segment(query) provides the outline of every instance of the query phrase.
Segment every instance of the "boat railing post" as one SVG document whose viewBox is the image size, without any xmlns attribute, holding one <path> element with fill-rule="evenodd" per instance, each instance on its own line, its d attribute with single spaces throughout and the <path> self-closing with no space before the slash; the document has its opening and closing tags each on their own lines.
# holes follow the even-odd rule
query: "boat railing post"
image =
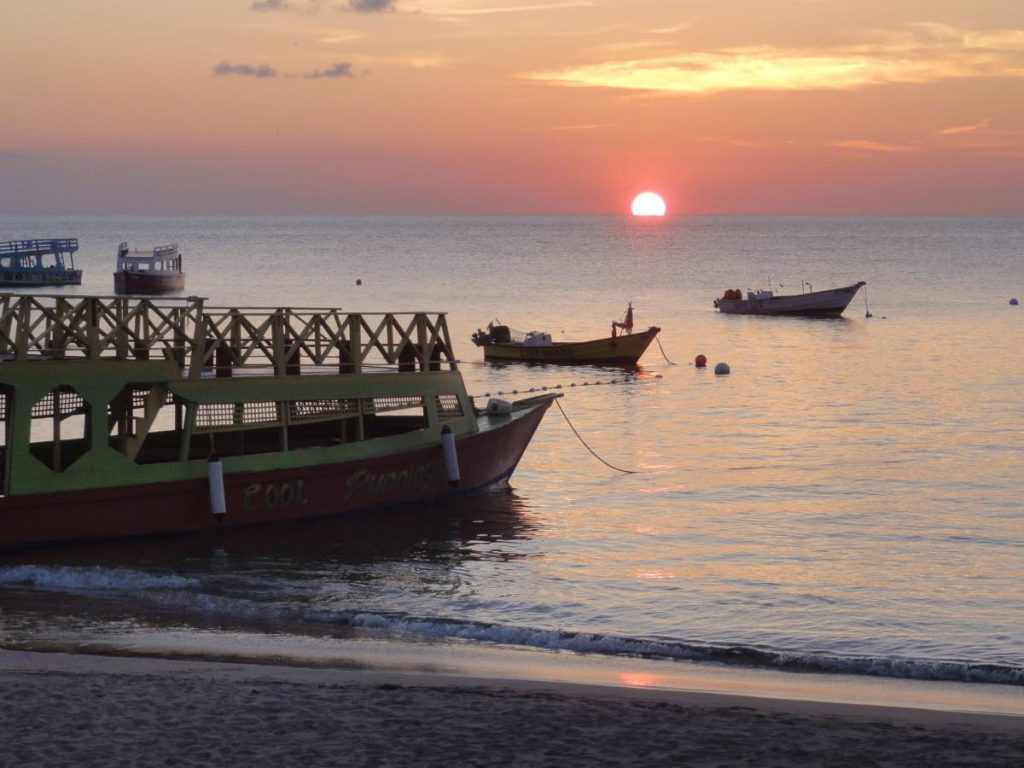
<svg viewBox="0 0 1024 768">
<path fill-rule="evenodd" d="M 353 366 L 352 373 L 358 374 L 362 374 L 362 366 L 364 358 L 362 346 L 362 319 L 360 314 L 349 314 L 348 319 L 349 331 L 348 335 L 349 339 L 349 348 Z M 362 437 L 360 426 L 360 440 Z"/>
<path fill-rule="evenodd" d="M 117 359 L 122 360 L 127 360 L 130 355 L 129 345 L 130 339 L 130 334 L 128 333 L 127 320 L 129 311 L 128 300 L 124 298 L 120 298 L 114 300 L 115 315 L 117 327 L 114 334 L 115 352 Z"/>
<path fill-rule="evenodd" d="M 203 310 L 203 299 L 199 297 L 191 297 L 191 306 L 185 310 L 183 318 L 183 330 L 188 330 L 185 321 L 188 316 L 189 308 L 195 312 L 193 323 L 193 335 L 190 348 L 187 354 L 189 367 L 188 379 L 200 379 L 205 362 L 206 348 L 205 344 L 207 319 Z"/>
<path fill-rule="evenodd" d="M 274 372 L 276 376 L 285 375 L 286 371 L 286 358 L 284 324 L 283 310 L 279 308 L 274 311 L 271 320 L 271 336 Z"/>
<path fill-rule="evenodd" d="M 419 359 L 419 367 L 420 371 L 426 371 L 431 368 L 429 361 L 432 356 L 432 348 L 428 349 L 429 344 L 427 332 L 427 319 L 424 313 L 417 313 L 415 317 L 416 332 L 417 338 L 416 349 Z"/>
</svg>

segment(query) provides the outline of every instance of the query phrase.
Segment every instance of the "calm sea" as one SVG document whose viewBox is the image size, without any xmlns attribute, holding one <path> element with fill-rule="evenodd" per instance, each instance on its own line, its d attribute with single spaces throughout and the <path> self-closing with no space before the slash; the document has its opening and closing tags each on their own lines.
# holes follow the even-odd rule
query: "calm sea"
<svg viewBox="0 0 1024 768">
<path fill-rule="evenodd" d="M 624 475 L 595 460 L 553 407 L 507 489 L 445 506 L 227 535 L 23 553 L 0 557 L 0 643 L 6 647 L 148 648 L 169 637 L 205 638 L 222 651 L 243 656 L 257 646 L 287 656 L 303 637 L 330 644 L 366 637 L 449 644 L 503 644 L 611 655 L 869 675 L 1024 684 L 1024 404 L 1023 307 L 1009 306 L 1010 297 L 1024 297 L 1024 218 L 673 218 L 654 222 L 612 217 L 25 217 L 0 215 L 0 238 L 79 237 L 84 293 L 110 294 L 116 245 L 125 239 L 138 248 L 177 242 L 183 252 L 189 292 L 208 297 L 211 305 L 336 306 L 355 311 L 446 310 L 469 391 L 476 395 L 562 385 L 564 414 L 591 448 Z M 632 375 L 617 369 L 485 364 L 468 337 L 491 320 L 572 340 L 604 336 L 632 301 L 638 326 L 659 325 L 663 333 Z M 868 284 L 840 321 L 720 316 L 711 304 L 727 288 L 821 289 L 861 280 Z M 695 355 L 732 366 L 728 377 L 692 366 Z"/>
</svg>

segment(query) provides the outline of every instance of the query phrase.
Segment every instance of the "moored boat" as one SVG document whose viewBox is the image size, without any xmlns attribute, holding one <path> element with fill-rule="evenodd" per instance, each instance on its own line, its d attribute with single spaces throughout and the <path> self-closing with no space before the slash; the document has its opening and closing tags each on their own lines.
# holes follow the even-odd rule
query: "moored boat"
<svg viewBox="0 0 1024 768">
<path fill-rule="evenodd" d="M 721 313 L 736 314 L 807 316 L 824 317 L 839 317 L 865 282 L 860 281 L 848 286 L 818 291 L 810 291 L 799 294 L 777 296 L 770 290 L 748 291 L 745 300 L 738 289 L 727 290 L 722 297 L 714 300 L 713 304 Z"/>
<path fill-rule="evenodd" d="M 15 287 L 77 285 L 81 283 L 82 271 L 75 268 L 73 255 L 79 247 L 77 238 L 35 239 L 0 242 L 0 287 Z"/>
<path fill-rule="evenodd" d="M 176 244 L 157 247 L 150 250 L 130 250 L 127 242 L 123 242 L 118 246 L 116 270 L 114 274 L 114 288 L 116 294 L 133 294 L 150 295 L 167 293 L 183 289 L 185 283 L 182 268 L 182 258 Z"/>
<path fill-rule="evenodd" d="M 576 342 L 554 341 L 549 333 L 535 331 L 523 334 L 515 333 L 507 326 L 494 323 L 489 323 L 486 331 L 478 329 L 472 336 L 473 343 L 483 349 L 485 360 L 581 364 L 635 365 L 661 330 L 658 326 L 652 326 L 644 331 L 633 333 L 633 309 L 630 303 L 623 322 L 612 322 L 612 335 L 605 338 Z"/>
<path fill-rule="evenodd" d="M 20 547 L 63 542 L 179 533 L 369 510 L 409 502 L 431 502 L 499 483 L 511 475 L 554 396 L 547 395 L 478 410 L 467 393 L 454 359 L 444 313 L 345 314 L 338 310 L 208 308 L 202 298 L 170 300 L 0 295 L 0 406 L 5 440 L 1 448 L 0 547 Z"/>
</svg>

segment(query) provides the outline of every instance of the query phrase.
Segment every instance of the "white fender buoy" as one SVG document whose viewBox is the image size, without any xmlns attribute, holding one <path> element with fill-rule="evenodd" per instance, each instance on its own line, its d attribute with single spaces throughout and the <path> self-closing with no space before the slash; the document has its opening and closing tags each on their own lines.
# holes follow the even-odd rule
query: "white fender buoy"
<svg viewBox="0 0 1024 768">
<path fill-rule="evenodd" d="M 212 514 L 219 517 L 226 515 L 226 501 L 223 474 L 223 469 L 221 460 L 215 455 L 211 455 L 208 461 L 208 476 L 210 499 L 210 509 Z"/>
<path fill-rule="evenodd" d="M 724 362 L 720 362 L 715 365 L 714 373 L 717 375 L 726 375 L 730 373 L 730 368 L 728 364 Z"/>
<path fill-rule="evenodd" d="M 441 442 L 446 472 L 447 479 L 450 485 L 455 486 L 460 480 L 460 474 L 454 433 L 447 424 L 442 428 L 441 435 Z"/>
<path fill-rule="evenodd" d="M 511 414 L 512 410 L 512 403 L 502 399 L 496 398 L 492 398 L 488 400 L 486 408 L 488 415 L 495 416 L 502 416 Z"/>
</svg>

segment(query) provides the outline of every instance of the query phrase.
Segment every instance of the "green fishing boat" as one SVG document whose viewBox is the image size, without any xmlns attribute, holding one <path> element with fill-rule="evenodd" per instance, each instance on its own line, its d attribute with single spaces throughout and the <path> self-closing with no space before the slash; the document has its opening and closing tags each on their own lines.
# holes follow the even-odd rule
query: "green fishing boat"
<svg viewBox="0 0 1024 768">
<path fill-rule="evenodd" d="M 468 395 L 454 357 L 444 313 L 346 313 L 338 309 L 210 307 L 199 296 L 172 300 L 0 294 L 0 473 L 0 548 L 73 541 L 167 534 L 381 509 L 396 504 L 434 501 L 501 483 L 511 475 L 555 394 L 479 409 Z"/>
</svg>

